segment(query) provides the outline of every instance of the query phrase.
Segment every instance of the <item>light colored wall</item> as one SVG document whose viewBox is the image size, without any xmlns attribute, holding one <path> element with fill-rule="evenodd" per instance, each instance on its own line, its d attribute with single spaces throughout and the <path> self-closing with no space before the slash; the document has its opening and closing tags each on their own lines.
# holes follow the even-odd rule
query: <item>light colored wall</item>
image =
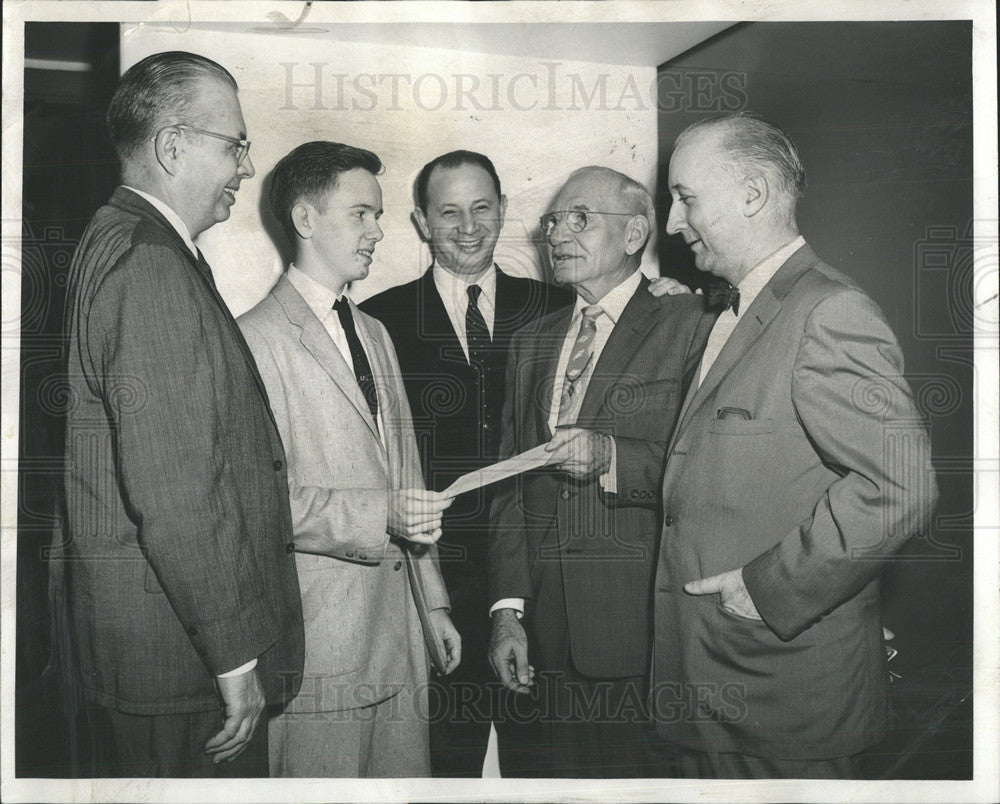
<svg viewBox="0 0 1000 804">
<path fill-rule="evenodd" d="M 230 220 L 206 232 L 198 243 L 212 264 L 221 292 L 237 315 L 264 296 L 281 272 L 280 254 L 265 229 L 261 196 L 263 180 L 281 156 L 302 142 L 323 138 L 372 149 L 383 161 L 384 240 L 377 247 L 370 277 L 351 290 L 357 300 L 417 277 L 431 260 L 411 221 L 413 180 L 423 163 L 444 152 L 462 147 L 486 153 L 495 163 L 509 201 L 507 221 L 496 251 L 497 263 L 513 274 L 540 276 L 545 270 L 538 246 L 537 219 L 569 172 L 585 164 L 602 164 L 618 169 L 653 189 L 656 175 L 657 129 L 655 98 L 649 96 L 656 79 L 655 66 L 632 67 L 485 53 L 468 51 L 423 48 L 402 40 L 395 45 L 192 27 L 180 34 L 175 27 L 148 25 L 123 31 L 122 70 L 155 51 L 182 49 L 206 55 L 224 65 L 237 79 L 257 176 L 243 185 Z M 321 64 L 320 109 L 313 86 L 287 89 L 289 69 L 294 82 L 315 84 L 315 63 Z M 646 249 L 643 271 L 658 276 L 655 242 Z M 458 83 L 470 93 L 460 98 L 456 93 Z M 390 74 L 402 75 L 394 91 Z"/>
</svg>

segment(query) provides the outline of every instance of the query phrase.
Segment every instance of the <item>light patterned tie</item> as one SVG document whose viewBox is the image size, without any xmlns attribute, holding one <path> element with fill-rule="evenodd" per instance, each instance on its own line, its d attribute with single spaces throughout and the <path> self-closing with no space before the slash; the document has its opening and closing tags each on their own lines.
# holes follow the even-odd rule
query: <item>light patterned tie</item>
<svg viewBox="0 0 1000 804">
<path fill-rule="evenodd" d="M 583 308 L 580 328 L 573 346 L 567 363 L 560 401 L 557 427 L 572 425 L 576 422 L 583 395 L 580 391 L 580 380 L 593 357 L 592 347 L 596 333 L 596 321 L 604 311 L 599 305 L 590 305 Z"/>
</svg>

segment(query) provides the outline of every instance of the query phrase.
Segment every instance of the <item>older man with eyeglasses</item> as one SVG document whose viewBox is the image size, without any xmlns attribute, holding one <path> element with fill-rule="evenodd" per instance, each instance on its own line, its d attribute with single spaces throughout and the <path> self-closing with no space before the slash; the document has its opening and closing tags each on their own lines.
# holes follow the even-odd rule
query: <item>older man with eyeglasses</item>
<svg viewBox="0 0 1000 804">
<path fill-rule="evenodd" d="M 527 694 L 537 684 L 552 776 L 633 777 L 661 775 L 646 750 L 650 731 L 646 707 L 654 549 L 660 527 L 659 488 L 666 444 L 715 317 L 705 313 L 702 298 L 694 295 L 653 297 L 638 266 L 654 223 L 653 199 L 642 185 L 615 170 L 593 166 L 573 172 L 539 223 L 549 246 L 554 278 L 577 293 L 576 303 L 517 332 L 511 344 L 500 457 L 512 456 L 546 442 L 552 458 L 546 467 L 503 483 L 497 490 L 491 514 L 490 577 L 493 628 L 490 659 L 498 676 L 511 690 Z"/>
<path fill-rule="evenodd" d="M 122 165 L 122 185 L 91 219 L 71 267 L 67 309 L 69 408 L 66 427 L 66 533 L 52 564 L 67 611 L 76 687 L 84 698 L 98 776 L 267 776 L 267 729 L 257 727 L 265 704 L 286 704 L 300 688 L 303 661 L 303 619 L 295 562 L 284 451 L 265 389 L 251 353 L 215 285 L 211 268 L 193 239 L 229 215 L 242 181 L 254 175 L 234 78 L 219 64 L 191 53 L 169 52 L 146 57 L 124 73 L 107 112 L 109 131 Z"/>
</svg>

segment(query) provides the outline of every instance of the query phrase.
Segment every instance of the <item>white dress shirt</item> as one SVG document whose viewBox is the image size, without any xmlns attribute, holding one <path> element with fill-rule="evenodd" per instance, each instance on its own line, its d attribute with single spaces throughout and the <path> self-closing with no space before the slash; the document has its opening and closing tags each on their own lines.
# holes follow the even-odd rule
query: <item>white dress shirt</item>
<svg viewBox="0 0 1000 804">
<path fill-rule="evenodd" d="M 593 303 L 601 307 L 603 312 L 595 321 L 596 331 L 592 347 L 592 359 L 577 381 L 573 392 L 583 398 L 596 365 L 607 342 L 624 309 L 640 285 L 642 274 L 637 270 L 602 297 Z M 550 435 L 555 432 L 566 371 L 572 349 L 580 329 L 584 307 L 590 306 L 589 302 L 577 296 L 572 318 L 562 346 L 554 377 L 554 384 L 548 421 Z M 607 493 L 617 493 L 616 473 L 617 469 L 617 455 L 615 441 L 611 438 L 611 460 L 609 468 L 598 480 L 602 490 Z M 490 614 L 499 609 L 508 608 L 515 610 L 519 618 L 523 615 L 525 601 L 519 597 L 498 600 L 490 609 Z"/>
<path fill-rule="evenodd" d="M 790 256 L 806 243 L 804 238 L 800 236 L 770 254 L 750 270 L 737 285 L 740 295 L 739 308 L 744 315 L 753 302 L 767 283 Z M 719 315 L 707 340 L 698 375 L 698 386 L 702 382 L 738 323 L 738 317 L 730 307 Z"/>
<path fill-rule="evenodd" d="M 339 315 L 333 308 L 334 303 L 341 298 L 346 298 L 343 293 L 337 294 L 299 269 L 294 264 L 290 264 L 287 275 L 290 282 L 300 294 L 330 336 L 351 372 L 355 372 L 354 364 L 346 334 L 341 324 Z M 377 422 L 380 439 L 385 447 L 381 403 L 378 408 Z M 371 366 L 371 351 L 358 329 L 358 337 Z"/>
<path fill-rule="evenodd" d="M 159 211 L 178 234 L 190 250 L 193 256 L 198 257 L 198 250 L 193 242 L 188 229 L 181 218 L 163 201 L 147 193 L 127 185 L 121 185 L 125 188 L 146 200 Z M 257 664 L 256 658 L 235 669 L 218 675 L 217 678 L 228 678 L 241 675 L 255 668 Z"/>
<path fill-rule="evenodd" d="M 466 316 L 469 303 L 468 288 L 475 283 L 482 289 L 477 303 L 492 339 L 494 330 L 496 295 L 496 267 L 492 265 L 476 277 L 457 276 L 435 262 L 432 268 L 432 274 L 435 286 L 467 359 L 469 355 L 466 331 Z"/>
</svg>

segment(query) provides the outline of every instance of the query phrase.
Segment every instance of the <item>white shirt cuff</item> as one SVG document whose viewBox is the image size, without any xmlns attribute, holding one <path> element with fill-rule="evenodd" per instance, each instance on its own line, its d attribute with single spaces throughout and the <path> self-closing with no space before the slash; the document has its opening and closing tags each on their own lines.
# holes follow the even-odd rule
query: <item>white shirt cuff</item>
<svg viewBox="0 0 1000 804">
<path fill-rule="evenodd" d="M 616 443 L 613 437 L 609 436 L 611 443 L 611 459 L 609 467 L 607 471 L 599 477 L 599 485 L 604 493 L 617 494 L 617 454 Z"/>
<path fill-rule="evenodd" d="M 524 611 L 524 599 L 520 598 L 508 598 L 497 601 L 490 609 L 489 613 L 491 616 L 493 612 L 502 609 L 514 609 L 519 620 L 523 617 Z"/>
<path fill-rule="evenodd" d="M 257 665 L 257 659 L 255 658 L 245 664 L 233 670 L 218 675 L 217 678 L 228 678 L 238 676 L 253 670 Z"/>
</svg>

